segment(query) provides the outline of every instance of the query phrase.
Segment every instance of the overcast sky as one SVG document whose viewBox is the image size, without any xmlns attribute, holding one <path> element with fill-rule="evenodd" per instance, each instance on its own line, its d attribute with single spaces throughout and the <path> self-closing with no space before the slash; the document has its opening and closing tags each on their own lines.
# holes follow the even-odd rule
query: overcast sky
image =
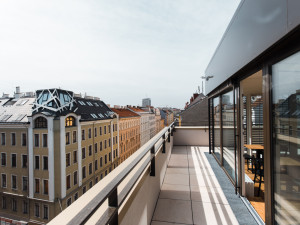
<svg viewBox="0 0 300 225">
<path fill-rule="evenodd" d="M 169 106 L 183 108 L 185 103 L 201 84 L 201 78 L 208 64 L 240 1 L 238 0 L 93 0 L 71 1 L 61 0 L 45 0 L 27 1 L 0 0 L 0 96 L 3 92 L 12 95 L 16 86 L 20 86 L 22 91 L 33 91 L 46 88 L 61 88 L 84 94 L 100 97 L 105 103 L 113 105 L 142 105 L 142 98 L 150 97 L 154 106 Z"/>
</svg>

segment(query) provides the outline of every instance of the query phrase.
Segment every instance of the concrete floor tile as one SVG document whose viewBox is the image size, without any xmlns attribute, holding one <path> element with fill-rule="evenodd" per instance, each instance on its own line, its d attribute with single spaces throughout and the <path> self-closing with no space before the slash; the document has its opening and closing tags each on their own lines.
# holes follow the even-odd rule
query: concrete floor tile
<svg viewBox="0 0 300 225">
<path fill-rule="evenodd" d="M 164 179 L 164 183 L 166 184 L 181 185 L 189 185 L 189 175 L 183 174 L 166 174 Z"/>
<path fill-rule="evenodd" d="M 186 160 L 170 160 L 168 164 L 168 167 L 173 168 L 188 168 L 188 161 Z"/>
<path fill-rule="evenodd" d="M 153 220 L 156 221 L 160 221 L 178 223 L 189 224 L 193 224 L 192 215 L 191 201 L 178 200 L 166 199 L 159 199 L 154 213 Z"/>
<path fill-rule="evenodd" d="M 178 223 L 172 223 L 166 222 L 156 221 L 152 221 L 151 225 L 176 225 L 177 224 L 178 225 Z M 179 224 L 182 225 L 189 225 L 187 224 Z"/>
<path fill-rule="evenodd" d="M 207 187 L 191 186 L 191 197 L 193 201 L 198 201 L 223 204 L 229 204 L 221 188 Z"/>
<path fill-rule="evenodd" d="M 220 188 L 220 185 L 218 181 L 215 176 L 202 176 L 202 174 L 197 174 L 193 175 L 190 175 L 190 185 L 193 186 L 198 186 L 215 187 Z"/>
<path fill-rule="evenodd" d="M 176 185 L 168 184 L 164 183 L 161 189 L 161 191 L 159 197 L 159 198 L 170 199 L 171 199 L 190 200 L 191 193 L 190 192 L 190 187 L 186 185 Z"/>
<path fill-rule="evenodd" d="M 189 172 L 188 168 L 167 168 L 166 173 L 167 174 L 184 174 L 188 175 L 189 173 Z"/>
<path fill-rule="evenodd" d="M 239 224 L 231 209 L 229 205 L 218 204 L 201 202 L 192 201 L 193 216 L 194 224 L 198 224 L 200 225 L 204 224 L 215 225 L 228 224 L 235 225 Z"/>
</svg>

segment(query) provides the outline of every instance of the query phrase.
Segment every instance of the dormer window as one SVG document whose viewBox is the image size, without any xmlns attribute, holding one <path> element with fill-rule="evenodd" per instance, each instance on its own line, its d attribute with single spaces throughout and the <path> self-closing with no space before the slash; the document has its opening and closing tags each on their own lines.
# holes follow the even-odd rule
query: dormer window
<svg viewBox="0 0 300 225">
<path fill-rule="evenodd" d="M 75 126 L 75 118 L 72 116 L 70 116 L 66 118 L 65 122 L 65 126 L 68 127 Z"/>
<path fill-rule="evenodd" d="M 37 117 L 39 118 L 35 119 L 35 123 L 33 124 L 35 124 L 35 128 L 47 128 L 47 119 L 43 117 Z"/>
</svg>

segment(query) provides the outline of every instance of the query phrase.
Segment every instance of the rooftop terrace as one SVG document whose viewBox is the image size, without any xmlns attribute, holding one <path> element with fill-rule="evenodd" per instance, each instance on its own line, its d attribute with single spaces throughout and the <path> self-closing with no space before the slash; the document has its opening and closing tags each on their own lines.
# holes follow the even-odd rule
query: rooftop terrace
<svg viewBox="0 0 300 225">
<path fill-rule="evenodd" d="M 235 194 L 235 189 L 223 170 L 208 151 L 208 130 L 204 127 L 197 127 L 183 128 L 170 126 L 164 129 L 108 175 L 100 182 L 50 222 L 50 224 L 130 224 L 146 224 L 159 225 L 182 224 L 258 224 L 259 220 L 249 211 L 247 206 L 239 196 Z"/>
</svg>

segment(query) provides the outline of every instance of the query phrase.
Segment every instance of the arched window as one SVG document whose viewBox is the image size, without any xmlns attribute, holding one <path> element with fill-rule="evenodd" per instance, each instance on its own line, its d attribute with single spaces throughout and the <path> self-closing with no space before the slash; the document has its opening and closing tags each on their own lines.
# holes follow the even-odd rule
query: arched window
<svg viewBox="0 0 300 225">
<path fill-rule="evenodd" d="M 47 119 L 43 117 L 39 117 L 35 119 L 35 128 L 47 128 Z"/>
<path fill-rule="evenodd" d="M 65 122 L 65 126 L 68 127 L 75 126 L 75 118 L 71 116 L 70 116 L 66 118 Z"/>
</svg>

